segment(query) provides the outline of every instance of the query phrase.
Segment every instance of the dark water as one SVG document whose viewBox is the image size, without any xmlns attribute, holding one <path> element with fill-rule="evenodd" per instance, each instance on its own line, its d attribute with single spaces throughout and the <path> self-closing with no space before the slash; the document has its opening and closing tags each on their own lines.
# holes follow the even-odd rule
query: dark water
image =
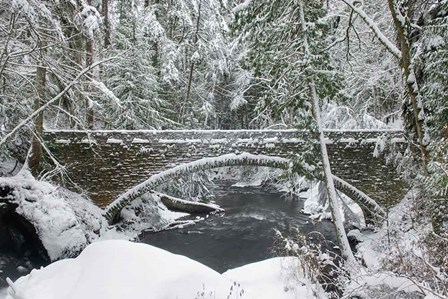
<svg viewBox="0 0 448 299">
<path fill-rule="evenodd" d="M 277 229 L 286 235 L 291 234 L 291 227 L 298 227 L 303 234 L 316 231 L 335 243 L 335 231 L 332 223 L 328 221 L 319 222 L 312 220 L 300 212 L 303 207 L 303 201 L 299 199 L 292 199 L 279 192 L 273 192 L 262 188 L 250 187 L 241 188 L 231 187 L 221 187 L 216 194 L 215 202 L 227 211 L 223 216 L 211 216 L 206 220 L 185 228 L 155 233 L 147 232 L 140 235 L 140 242 L 156 246 L 177 254 L 185 255 L 204 264 L 221 273 L 230 269 L 278 255 L 272 252 L 275 234 L 273 229 Z M 331 242 L 327 246 L 334 246 Z"/>
</svg>

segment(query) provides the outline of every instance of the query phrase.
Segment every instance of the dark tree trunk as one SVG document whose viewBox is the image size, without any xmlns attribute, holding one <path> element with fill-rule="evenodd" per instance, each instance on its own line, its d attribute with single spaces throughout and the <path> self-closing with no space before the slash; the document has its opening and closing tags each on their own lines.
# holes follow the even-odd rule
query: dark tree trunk
<svg viewBox="0 0 448 299">
<path fill-rule="evenodd" d="M 186 97 L 185 96 L 184 107 L 186 107 L 187 106 L 190 100 L 191 96 L 191 92 L 193 77 L 194 69 L 195 65 L 195 61 L 192 61 L 190 65 L 189 74 Z M 196 25 L 196 30 L 194 38 L 194 45 L 196 45 L 198 41 L 199 37 L 199 33 L 201 17 L 201 8 L 202 2 L 199 2 L 198 13 L 198 15 Z"/>
<path fill-rule="evenodd" d="M 42 111 L 34 120 L 34 132 L 31 147 L 30 155 L 28 161 L 28 165 L 30 169 L 35 177 L 39 173 L 42 154 L 42 146 L 40 141 L 43 131 L 43 124 L 44 116 Z M 40 108 L 44 102 L 45 97 L 46 75 L 46 68 L 44 65 L 43 53 L 41 53 L 41 60 L 39 65 L 36 70 L 36 89 L 37 93 L 36 97 L 34 101 L 34 111 Z"/>
<path fill-rule="evenodd" d="M 104 48 L 108 48 L 110 46 L 111 42 L 111 32 L 109 14 L 109 0 L 102 0 L 102 11 L 104 19 L 104 25 L 105 29 L 104 38 Z"/>
</svg>

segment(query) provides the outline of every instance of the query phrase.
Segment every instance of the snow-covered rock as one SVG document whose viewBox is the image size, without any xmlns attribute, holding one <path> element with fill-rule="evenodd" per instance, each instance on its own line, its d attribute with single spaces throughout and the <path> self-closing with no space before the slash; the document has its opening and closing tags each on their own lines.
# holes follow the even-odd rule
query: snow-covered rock
<svg viewBox="0 0 448 299">
<path fill-rule="evenodd" d="M 172 254 L 164 250 L 149 245 L 125 241 L 111 240 L 94 243 L 88 246 L 77 258 L 58 261 L 40 270 L 33 270 L 29 275 L 19 278 L 9 289 L 7 299 L 27 298 L 40 299 L 99 299 L 103 298 L 112 299 L 121 299 L 125 298 L 184 299 L 204 298 L 213 299 L 240 298 L 265 299 L 299 299 L 318 298 L 308 288 L 311 284 L 298 275 L 300 282 L 292 283 L 291 278 L 284 270 L 284 266 L 296 268 L 298 262 L 296 258 L 274 259 L 250 265 L 232 270 L 223 275 L 201 264 L 186 257 Z"/>
<path fill-rule="evenodd" d="M 16 176 L 0 178 L 0 187 L 8 187 L 12 192 L 10 200 L 12 203 L 17 205 L 15 212 L 22 216 L 33 225 L 37 233 L 51 260 L 55 260 L 75 254 L 81 251 L 89 242 L 97 237 L 100 232 L 107 224 L 102 214 L 100 209 L 78 194 L 57 187 L 47 182 L 37 181 L 27 170 L 22 170 Z"/>
</svg>

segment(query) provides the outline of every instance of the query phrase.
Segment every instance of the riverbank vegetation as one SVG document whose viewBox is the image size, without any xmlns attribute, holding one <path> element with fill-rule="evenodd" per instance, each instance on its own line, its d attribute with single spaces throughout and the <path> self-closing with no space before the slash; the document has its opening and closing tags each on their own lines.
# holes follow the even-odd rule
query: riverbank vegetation
<svg viewBox="0 0 448 299">
<path fill-rule="evenodd" d="M 310 181 L 324 179 L 329 213 L 336 226 L 341 254 L 345 260 L 346 280 L 338 284 L 341 297 L 392 298 L 401 292 L 416 298 L 443 298 L 448 296 L 448 51 L 448 0 L 333 1 L 313 0 L 243 0 L 74 0 L 52 1 L 30 0 L 0 0 L 0 169 L 1 179 L 0 194 L 12 202 L 19 200 L 20 213 L 40 231 L 55 228 L 42 243 L 50 244 L 65 233 L 64 227 L 76 230 L 77 240 L 70 250 L 79 251 L 99 235 L 105 225 L 101 210 L 84 210 L 82 205 L 71 206 L 57 200 L 59 196 L 69 201 L 80 196 L 58 191 L 57 184 L 71 186 L 66 170 L 51 153 L 42 138 L 44 130 L 53 128 L 73 130 L 116 129 L 240 129 L 296 128 L 310 131 L 309 150 L 290 156 L 293 174 L 301 177 L 288 186 L 299 188 L 304 176 Z M 382 207 L 388 212 L 384 222 L 377 223 L 372 236 L 352 231 L 348 236 L 361 242 L 354 255 L 345 230 L 326 148 L 325 129 L 403 129 L 407 148 L 387 155 L 409 186 L 409 193 L 398 205 Z M 202 198 L 207 195 L 208 173 L 164 186 L 171 195 Z M 394 284 L 385 283 L 392 277 L 406 279 L 413 286 L 403 291 Z M 64 258 L 65 247 L 55 244 L 48 253 L 50 259 Z M 135 209 L 122 212 L 130 222 L 138 222 Z M 161 207 L 154 204 L 147 210 L 148 214 L 160 216 Z M 56 221 L 49 219 L 52 208 L 59 211 Z M 86 212 L 90 220 L 82 222 L 78 216 Z M 381 282 L 369 280 L 376 275 L 382 278 Z M 360 277 L 354 269 L 363 269 Z M 378 148 L 384 149 L 388 144 L 379 144 Z M 157 225 L 169 224 L 162 219 Z"/>
</svg>

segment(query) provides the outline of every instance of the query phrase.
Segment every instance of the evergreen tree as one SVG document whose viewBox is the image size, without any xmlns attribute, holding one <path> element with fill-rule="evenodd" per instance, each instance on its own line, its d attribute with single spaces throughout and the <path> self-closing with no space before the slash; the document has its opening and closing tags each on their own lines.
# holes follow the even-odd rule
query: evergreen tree
<svg viewBox="0 0 448 299">
<path fill-rule="evenodd" d="M 113 48 L 109 50 L 109 55 L 116 58 L 110 61 L 104 69 L 105 74 L 104 83 L 113 94 L 106 93 L 101 102 L 103 124 L 105 128 L 116 129 L 160 129 L 170 122 L 167 118 L 169 111 L 169 105 L 160 98 L 160 80 L 157 69 L 153 65 L 155 52 L 151 47 L 160 37 L 160 33 L 153 29 L 161 28 L 151 11 L 144 10 L 142 4 L 137 1 L 128 0 L 119 2 L 119 20 L 112 36 L 112 42 Z"/>
<path fill-rule="evenodd" d="M 307 56 L 304 52 L 304 33 L 300 28 L 299 10 L 297 1 L 286 2 L 278 0 L 274 1 L 257 1 L 250 4 L 248 8 L 237 13 L 234 29 L 249 49 L 242 64 L 248 69 L 253 71 L 255 79 L 254 86 L 248 93 L 256 98 L 258 112 L 267 115 L 260 117 L 268 120 L 267 125 L 278 122 L 285 122 L 306 127 L 310 124 L 309 115 L 309 93 L 306 81 L 312 78 L 319 87 L 317 91 L 319 98 L 326 100 L 333 98 L 338 94 L 340 76 L 333 67 L 328 52 L 323 50 L 328 46 L 328 39 L 332 24 L 331 20 L 327 16 L 322 1 L 307 1 L 304 8 L 310 51 L 313 55 Z"/>
<path fill-rule="evenodd" d="M 424 189 L 428 191 L 433 201 L 432 206 L 433 226 L 436 233 L 448 236 L 448 147 L 448 70 L 448 1 L 441 1 L 433 6 L 424 16 L 422 35 L 419 49 L 421 54 L 422 74 L 422 83 L 419 101 L 424 104 L 426 117 L 426 126 L 431 138 L 431 159 L 429 164 L 430 176 L 424 180 L 425 184 Z"/>
<path fill-rule="evenodd" d="M 237 27 L 247 35 L 249 67 L 253 67 L 257 78 L 266 82 L 261 92 L 266 100 L 270 90 L 273 95 L 274 102 L 264 103 L 275 109 L 292 108 L 292 116 L 295 124 L 317 134 L 320 147 L 320 167 L 321 172 L 318 176 L 325 180 L 330 208 L 335 225 L 336 233 L 342 255 L 351 265 L 355 265 L 356 261 L 348 243 L 339 209 L 325 141 L 321 118 L 321 99 L 329 100 L 337 95 L 339 79 L 329 61 L 329 56 L 326 51 L 330 27 L 324 6 L 325 1 L 316 0 L 308 1 L 290 1 L 287 6 L 283 1 L 263 1 L 251 2 L 247 11 L 243 10 L 237 21 Z M 317 152 L 313 148 L 310 152 L 298 153 L 295 163 L 296 172 L 303 169 L 308 170 L 315 168 L 307 165 L 312 161 L 319 161 L 313 154 Z M 313 157 L 307 161 L 306 155 Z"/>
</svg>

